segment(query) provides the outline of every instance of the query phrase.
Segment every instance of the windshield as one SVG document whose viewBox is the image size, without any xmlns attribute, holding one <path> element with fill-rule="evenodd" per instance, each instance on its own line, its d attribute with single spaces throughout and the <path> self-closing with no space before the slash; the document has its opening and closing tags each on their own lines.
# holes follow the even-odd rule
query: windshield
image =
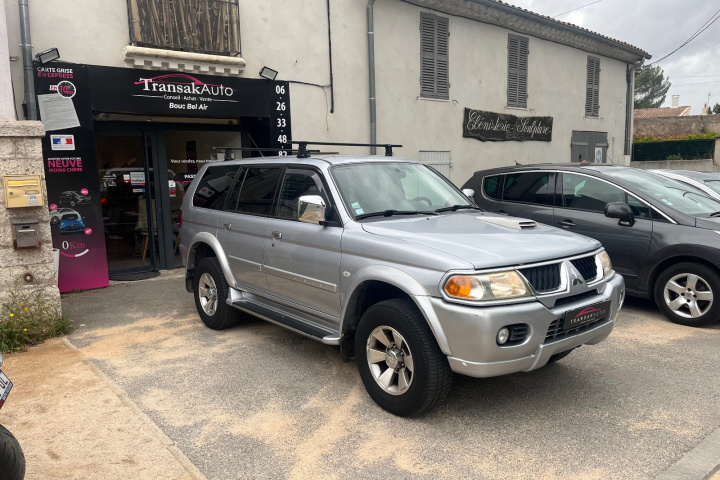
<svg viewBox="0 0 720 480">
<path fill-rule="evenodd" d="M 332 168 L 331 171 L 348 211 L 354 216 L 389 211 L 398 211 L 398 213 L 433 212 L 437 209 L 454 206 L 473 206 L 464 195 L 453 186 L 450 182 L 435 171 L 421 164 L 407 163 L 366 163 L 342 165 Z"/>
<path fill-rule="evenodd" d="M 603 172 L 610 177 L 619 179 L 629 184 L 636 190 L 652 197 L 666 206 L 686 214 L 696 216 L 707 216 L 720 210 L 720 202 L 712 199 L 699 190 L 683 183 L 651 172 L 632 168 L 605 169 Z"/>
<path fill-rule="evenodd" d="M 62 216 L 62 220 L 78 220 L 78 218 L 79 218 L 77 214 L 66 214 Z"/>
</svg>

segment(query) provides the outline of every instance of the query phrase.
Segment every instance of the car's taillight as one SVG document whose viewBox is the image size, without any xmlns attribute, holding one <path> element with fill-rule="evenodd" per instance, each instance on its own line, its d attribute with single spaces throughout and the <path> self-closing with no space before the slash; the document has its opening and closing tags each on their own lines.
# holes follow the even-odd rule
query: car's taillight
<svg viewBox="0 0 720 480">
<path fill-rule="evenodd" d="M 107 203 L 107 199 L 105 197 L 101 197 L 101 204 L 105 205 Z"/>
</svg>

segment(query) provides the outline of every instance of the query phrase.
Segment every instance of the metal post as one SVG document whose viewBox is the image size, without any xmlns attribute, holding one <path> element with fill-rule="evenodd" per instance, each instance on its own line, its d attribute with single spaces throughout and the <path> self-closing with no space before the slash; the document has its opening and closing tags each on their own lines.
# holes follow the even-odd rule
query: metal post
<svg viewBox="0 0 720 480">
<path fill-rule="evenodd" d="M 32 46 L 31 42 L 28 0 L 18 0 L 20 15 L 20 29 L 24 76 L 24 85 L 27 113 L 27 120 L 37 120 L 37 104 L 34 85 L 34 75 L 32 61 Z"/>
<path fill-rule="evenodd" d="M 376 144 L 376 104 L 375 81 L 375 65 L 374 42 L 374 21 L 373 6 L 376 0 L 368 0 L 367 12 L 368 34 L 368 51 L 369 73 L 369 91 L 370 113 L 370 144 Z M 376 155 L 376 146 L 371 146 L 371 155 Z"/>
</svg>

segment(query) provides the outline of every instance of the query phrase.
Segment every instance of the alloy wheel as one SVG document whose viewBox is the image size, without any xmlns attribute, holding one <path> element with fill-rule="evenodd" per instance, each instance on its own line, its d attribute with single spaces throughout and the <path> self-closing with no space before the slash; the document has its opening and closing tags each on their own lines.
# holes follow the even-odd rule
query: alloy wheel
<svg viewBox="0 0 720 480">
<path fill-rule="evenodd" d="M 413 358 L 409 346 L 402 335 L 392 327 L 386 326 L 381 326 L 374 329 L 368 338 L 366 348 L 368 365 L 373 378 L 384 391 L 392 395 L 403 395 L 411 385 L 414 377 L 414 367 Z"/>
<path fill-rule="evenodd" d="M 207 273 L 203 273 L 199 280 L 198 289 L 198 294 L 201 306 L 206 314 L 210 316 L 213 316 L 217 310 L 218 304 L 218 297 L 216 284 L 212 276 Z"/>
<path fill-rule="evenodd" d="M 664 288 L 664 300 L 667 306 L 677 315 L 686 318 L 697 318 L 703 316 L 709 311 L 713 304 L 714 296 L 711 288 L 707 281 L 695 274 L 684 273 L 672 277 L 666 284 Z"/>
</svg>

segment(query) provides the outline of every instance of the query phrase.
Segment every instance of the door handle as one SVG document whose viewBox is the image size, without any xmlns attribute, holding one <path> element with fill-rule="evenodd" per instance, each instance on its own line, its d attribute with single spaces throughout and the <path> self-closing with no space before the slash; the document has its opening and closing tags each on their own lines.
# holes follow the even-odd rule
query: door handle
<svg viewBox="0 0 720 480">
<path fill-rule="evenodd" d="M 272 238 L 275 239 L 281 239 L 282 237 L 282 233 L 278 231 L 273 231 L 272 234 Z"/>
<path fill-rule="evenodd" d="M 573 221 L 569 219 L 566 219 L 559 223 L 563 228 L 567 228 L 576 226 L 576 225 Z"/>
<path fill-rule="evenodd" d="M 231 224 L 229 223 L 225 223 L 224 225 L 223 223 L 223 228 L 228 231 L 232 230 L 231 229 Z"/>
</svg>

